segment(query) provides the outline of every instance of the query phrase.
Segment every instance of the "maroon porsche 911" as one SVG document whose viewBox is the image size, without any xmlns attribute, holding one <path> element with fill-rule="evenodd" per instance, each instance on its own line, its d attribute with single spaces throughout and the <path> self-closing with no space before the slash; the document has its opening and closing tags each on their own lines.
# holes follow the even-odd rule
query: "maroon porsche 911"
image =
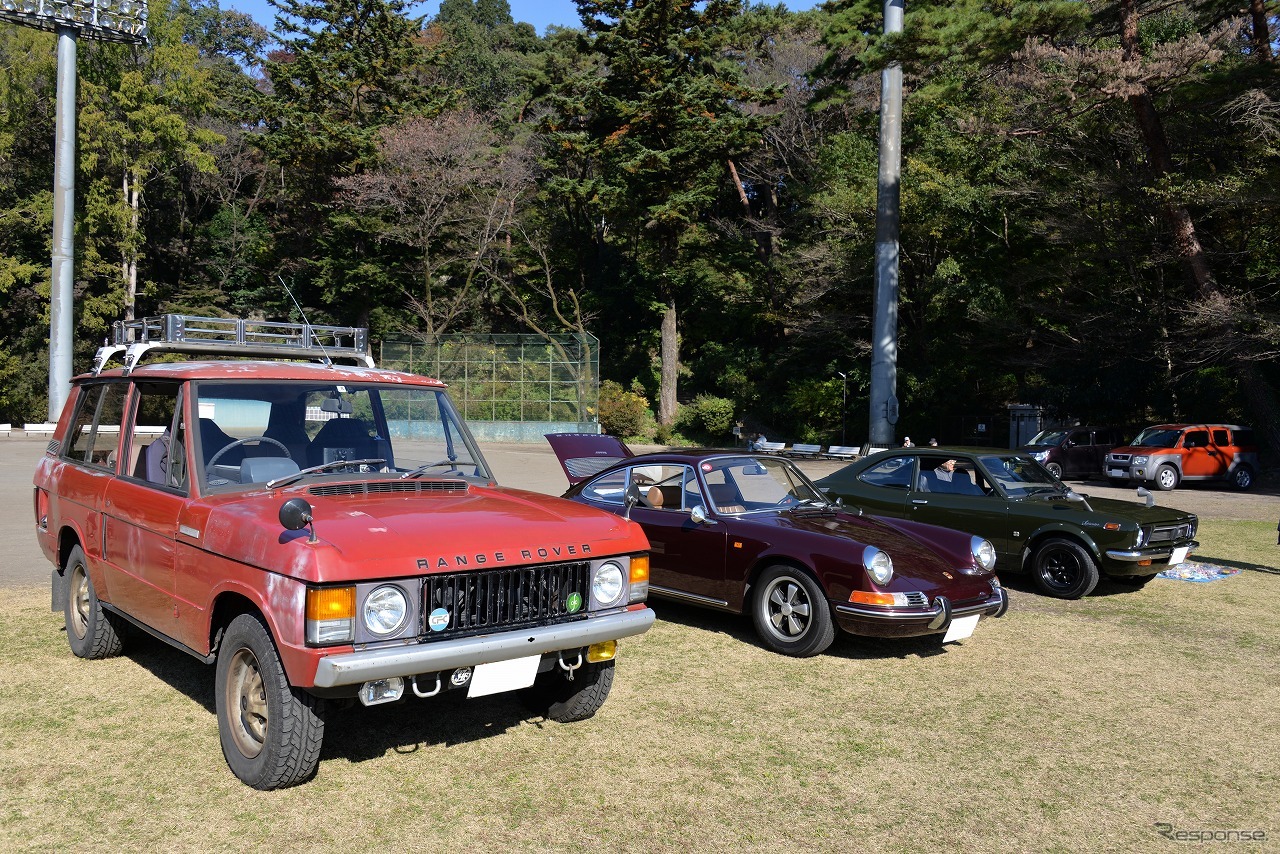
<svg viewBox="0 0 1280 854">
<path fill-rule="evenodd" d="M 981 616 L 999 617 L 1008 609 L 1008 597 L 993 571 L 996 554 L 988 540 L 944 528 L 904 520 L 867 517 L 858 509 L 831 502 L 790 461 L 773 456 L 722 450 L 689 450 L 637 455 L 612 436 L 564 433 L 546 436 L 572 485 L 563 497 L 626 516 L 640 524 L 651 542 L 650 594 L 735 613 L 750 612 L 759 637 L 773 650 L 798 657 L 819 654 L 833 642 L 836 626 L 854 635 L 897 637 L 944 634 L 944 642 L 970 637 Z"/>
</svg>

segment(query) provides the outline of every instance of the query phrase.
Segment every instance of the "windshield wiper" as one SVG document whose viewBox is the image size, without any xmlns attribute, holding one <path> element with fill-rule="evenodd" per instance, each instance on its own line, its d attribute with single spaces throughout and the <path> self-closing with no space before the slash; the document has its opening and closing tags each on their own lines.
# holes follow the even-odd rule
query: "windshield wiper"
<svg viewBox="0 0 1280 854">
<path fill-rule="evenodd" d="M 350 466 L 383 464 L 387 460 L 380 458 L 367 458 L 369 459 L 336 460 L 303 469 L 297 472 L 269 481 L 264 485 L 269 489 L 292 483 L 307 475 L 323 472 L 330 469 Z"/>
<path fill-rule="evenodd" d="M 433 468 L 444 466 L 449 466 L 456 470 L 456 460 L 452 460 L 446 459 L 422 465 L 400 476 L 400 479 L 416 478 Z"/>
</svg>

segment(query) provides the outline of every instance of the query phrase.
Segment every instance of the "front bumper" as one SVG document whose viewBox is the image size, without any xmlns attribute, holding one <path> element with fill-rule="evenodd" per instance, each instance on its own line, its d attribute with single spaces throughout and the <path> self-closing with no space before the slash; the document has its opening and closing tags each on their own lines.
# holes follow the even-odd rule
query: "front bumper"
<svg viewBox="0 0 1280 854">
<path fill-rule="evenodd" d="M 407 646 L 350 652 L 326 656 L 320 659 L 314 681 L 316 687 L 331 688 L 393 677 L 404 677 L 579 648 L 602 642 L 642 634 L 655 620 L 655 611 L 647 608 L 599 616 L 571 623 Z"/>
<path fill-rule="evenodd" d="M 1175 552 L 1182 548 L 1186 548 L 1188 555 L 1200 547 L 1198 541 L 1191 540 L 1180 544 L 1174 543 L 1140 549 L 1110 549 L 1105 552 L 1105 556 L 1110 560 L 1125 563 L 1138 563 L 1144 561 L 1149 561 L 1153 564 L 1170 562 Z"/>
<path fill-rule="evenodd" d="M 981 602 L 955 608 L 943 597 L 938 597 L 928 610 L 901 610 L 843 603 L 834 605 L 833 609 L 837 622 L 844 631 L 857 635 L 880 637 L 909 637 L 945 633 L 955 618 L 975 614 L 998 618 L 1007 611 L 1009 602 L 1006 590 L 998 586 L 989 598 Z"/>
</svg>

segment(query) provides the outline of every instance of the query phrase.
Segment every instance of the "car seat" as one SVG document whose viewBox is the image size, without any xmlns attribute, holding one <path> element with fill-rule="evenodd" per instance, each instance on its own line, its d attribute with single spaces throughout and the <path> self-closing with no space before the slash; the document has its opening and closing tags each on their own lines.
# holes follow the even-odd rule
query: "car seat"
<svg viewBox="0 0 1280 854">
<path fill-rule="evenodd" d="M 389 444 L 375 436 L 371 426 L 363 420 L 352 418 L 334 418 L 324 424 L 307 449 L 308 465 L 313 466 L 345 459 L 356 460 L 360 459 L 383 458 L 390 465 Z"/>
</svg>

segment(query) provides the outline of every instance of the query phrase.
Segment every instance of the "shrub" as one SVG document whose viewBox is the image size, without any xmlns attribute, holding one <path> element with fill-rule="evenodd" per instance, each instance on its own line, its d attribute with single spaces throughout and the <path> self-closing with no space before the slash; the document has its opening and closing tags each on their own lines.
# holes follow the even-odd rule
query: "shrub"
<svg viewBox="0 0 1280 854">
<path fill-rule="evenodd" d="M 607 434 L 623 438 L 637 438 L 646 439 L 651 435 L 653 419 L 647 400 L 633 391 L 627 391 L 617 382 L 606 380 L 601 383 L 599 403 L 599 417 L 602 428 Z"/>
<path fill-rule="evenodd" d="M 693 402 L 680 407 L 675 423 L 676 427 L 692 435 L 713 440 L 722 440 L 731 434 L 734 421 L 734 404 L 730 400 L 705 394 L 697 395 Z"/>
</svg>

